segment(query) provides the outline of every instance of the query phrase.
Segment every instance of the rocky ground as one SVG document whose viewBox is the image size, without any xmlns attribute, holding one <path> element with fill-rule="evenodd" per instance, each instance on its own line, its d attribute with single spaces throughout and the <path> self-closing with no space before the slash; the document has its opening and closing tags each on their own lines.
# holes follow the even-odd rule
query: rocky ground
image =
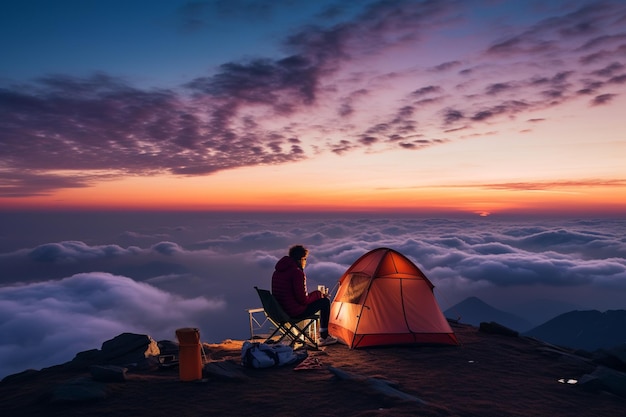
<svg viewBox="0 0 626 417">
<path fill-rule="evenodd" d="M 385 347 L 352 351 L 340 343 L 307 353 L 315 367 L 296 371 L 296 364 L 264 369 L 244 369 L 240 363 L 242 341 L 226 341 L 220 344 L 204 345 L 207 360 L 201 381 L 181 382 L 178 367 L 174 364 L 163 366 L 154 361 L 121 367 L 106 365 L 93 368 L 93 361 L 103 361 L 102 352 L 94 351 L 82 353 L 71 363 L 36 371 L 28 371 L 7 377 L 0 383 L 1 415 L 18 417 L 87 415 L 92 416 L 204 416 L 209 415 L 232 416 L 476 416 L 484 417 L 523 416 L 625 416 L 626 396 L 626 363 L 620 359 L 620 353 L 588 354 L 555 347 L 533 339 L 497 331 L 497 326 L 483 329 L 454 323 L 453 328 L 462 344 L 456 347 Z"/>
</svg>

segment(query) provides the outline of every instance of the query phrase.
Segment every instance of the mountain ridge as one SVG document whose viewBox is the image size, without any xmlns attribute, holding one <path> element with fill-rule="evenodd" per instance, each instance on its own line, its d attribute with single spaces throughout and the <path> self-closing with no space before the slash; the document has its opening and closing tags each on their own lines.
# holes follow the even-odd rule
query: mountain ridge
<svg viewBox="0 0 626 417">
<path fill-rule="evenodd" d="M 539 339 L 549 343 L 574 349 L 581 349 L 589 351 L 611 348 L 626 343 L 626 310 L 609 310 L 602 312 L 595 310 L 574 310 L 560 314 L 538 325 L 533 326 L 531 322 L 515 314 L 500 310 L 490 305 L 477 297 L 471 296 L 444 311 L 444 316 L 451 318 L 455 321 L 476 326 L 483 322 L 494 322 L 518 332 L 523 335 Z"/>
<path fill-rule="evenodd" d="M 602 312 L 595 310 L 580 311 L 576 310 L 562 314 L 522 334 L 537 338 L 547 342 L 576 349 L 593 350 L 611 348 L 626 343 L 626 310 L 609 310 Z"/>
</svg>

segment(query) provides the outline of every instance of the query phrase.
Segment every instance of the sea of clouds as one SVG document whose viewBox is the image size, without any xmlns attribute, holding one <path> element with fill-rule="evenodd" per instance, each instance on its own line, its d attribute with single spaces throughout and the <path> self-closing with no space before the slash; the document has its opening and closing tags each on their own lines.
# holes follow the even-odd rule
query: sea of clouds
<svg viewBox="0 0 626 417">
<path fill-rule="evenodd" d="M 125 331 L 147 334 L 158 340 L 174 340 L 177 327 L 198 327 L 204 342 L 219 342 L 226 339 L 244 339 L 250 336 L 248 309 L 261 306 L 253 287 L 269 288 L 274 265 L 293 243 L 305 244 L 311 251 L 306 271 L 310 290 L 321 284 L 334 288 L 340 275 L 361 255 L 377 247 L 391 247 L 411 258 L 435 284 L 435 293 L 443 311 L 470 296 L 477 296 L 497 308 L 517 314 L 537 324 L 572 309 L 626 309 L 623 295 L 626 288 L 626 221 L 619 219 L 575 220 L 471 218 L 399 217 L 376 215 L 317 215 L 283 216 L 277 215 L 172 213 L 96 214 L 29 213 L 3 215 L 0 233 L 0 378 L 30 368 L 37 369 L 69 361 L 80 351 L 101 347 L 101 343 Z"/>
</svg>

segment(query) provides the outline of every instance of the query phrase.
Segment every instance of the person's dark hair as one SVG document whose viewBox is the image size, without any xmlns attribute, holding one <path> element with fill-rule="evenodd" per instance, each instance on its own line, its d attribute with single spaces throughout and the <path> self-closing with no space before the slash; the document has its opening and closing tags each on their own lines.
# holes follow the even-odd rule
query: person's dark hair
<svg viewBox="0 0 626 417">
<path fill-rule="evenodd" d="M 295 260 L 298 261 L 302 258 L 303 258 L 307 257 L 308 253 L 308 249 L 301 245 L 293 245 L 289 250 L 289 257 L 290 257 Z"/>
</svg>

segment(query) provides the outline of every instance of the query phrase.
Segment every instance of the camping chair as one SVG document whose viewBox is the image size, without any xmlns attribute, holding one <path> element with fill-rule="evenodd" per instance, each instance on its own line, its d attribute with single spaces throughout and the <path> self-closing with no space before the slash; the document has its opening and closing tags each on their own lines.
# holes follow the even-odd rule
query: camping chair
<svg viewBox="0 0 626 417">
<path fill-rule="evenodd" d="M 288 315 L 270 291 L 255 287 L 261 301 L 264 311 L 268 318 L 276 327 L 274 331 L 265 341 L 265 343 L 271 343 L 273 337 L 280 334 L 279 339 L 274 343 L 279 343 L 286 337 L 290 339 L 290 346 L 294 346 L 297 343 L 308 344 L 317 350 L 319 344 L 309 334 L 310 327 L 318 321 L 319 315 L 318 313 L 304 317 L 299 317 L 295 318 Z"/>
</svg>

